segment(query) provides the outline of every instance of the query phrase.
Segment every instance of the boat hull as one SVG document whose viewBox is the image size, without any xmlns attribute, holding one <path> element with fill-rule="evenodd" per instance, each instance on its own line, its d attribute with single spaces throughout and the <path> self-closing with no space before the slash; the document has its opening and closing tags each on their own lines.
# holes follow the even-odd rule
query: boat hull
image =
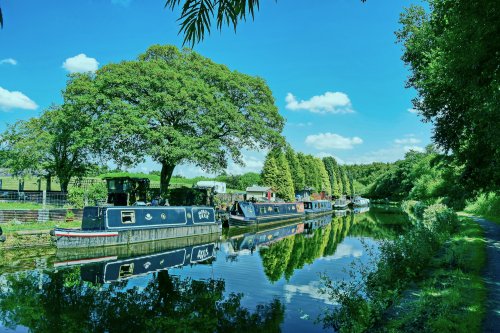
<svg viewBox="0 0 500 333">
<path fill-rule="evenodd" d="M 122 245 L 168 239 L 216 233 L 220 233 L 220 226 L 217 224 L 201 224 L 197 225 L 145 229 L 117 230 L 104 231 L 94 230 L 87 230 L 89 231 L 56 228 L 51 233 L 57 248 L 81 248 Z"/>
</svg>

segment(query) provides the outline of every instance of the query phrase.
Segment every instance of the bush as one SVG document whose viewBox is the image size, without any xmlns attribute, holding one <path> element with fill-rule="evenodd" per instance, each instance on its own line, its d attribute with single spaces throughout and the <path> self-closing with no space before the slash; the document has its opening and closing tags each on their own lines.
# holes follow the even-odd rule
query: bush
<svg viewBox="0 0 500 333">
<path fill-rule="evenodd" d="M 94 205 L 101 201 L 106 201 L 107 197 L 107 188 L 105 183 L 95 183 L 86 189 L 79 187 L 71 187 L 68 192 L 68 200 L 73 207 L 78 208 L 83 208 L 85 205 L 85 198 L 87 198 L 88 205 Z"/>
<path fill-rule="evenodd" d="M 472 201 L 468 201 L 465 210 L 470 213 L 486 216 L 495 216 L 500 217 L 500 196 L 495 193 L 491 192 L 489 193 L 483 193 L 479 195 Z"/>
<path fill-rule="evenodd" d="M 442 204 L 435 204 L 428 207 L 424 210 L 423 217 L 423 223 L 425 227 L 434 232 L 441 233 L 451 233 L 457 229 L 458 223 L 458 218 L 456 214 L 453 210 Z"/>
</svg>

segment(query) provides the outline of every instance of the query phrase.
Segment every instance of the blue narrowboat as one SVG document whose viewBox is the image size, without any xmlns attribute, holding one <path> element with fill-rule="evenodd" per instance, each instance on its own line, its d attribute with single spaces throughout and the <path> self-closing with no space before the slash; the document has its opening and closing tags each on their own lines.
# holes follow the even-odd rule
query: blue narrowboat
<svg viewBox="0 0 500 333">
<path fill-rule="evenodd" d="M 124 258 L 119 259 L 115 257 L 110 260 L 100 262 L 96 259 L 92 264 L 82 266 L 80 270 L 81 274 L 82 280 L 97 283 L 107 283 L 124 280 L 139 276 L 172 268 L 208 262 L 215 257 L 216 248 L 216 242 L 208 244 L 189 246 L 183 248 L 173 249 L 168 251 L 150 254 L 141 256 Z"/>
<path fill-rule="evenodd" d="M 331 223 L 332 221 L 333 215 L 331 211 L 329 214 L 317 217 L 313 219 L 307 220 L 304 222 L 304 226 L 305 230 L 309 233 L 316 229 L 321 228 Z"/>
<path fill-rule="evenodd" d="M 304 204 L 304 209 L 306 214 L 320 214 L 331 213 L 332 209 L 332 202 L 328 200 L 315 200 L 311 201 L 305 201 Z"/>
<path fill-rule="evenodd" d="M 221 231 L 215 217 L 215 212 L 212 207 L 198 206 L 131 206 L 99 207 L 93 206 L 84 208 L 81 230 L 56 228 L 51 233 L 58 248 L 92 247 L 136 243 L 148 241 L 214 233 Z"/>
<path fill-rule="evenodd" d="M 229 243 L 231 246 L 231 252 L 252 252 L 260 246 L 266 246 L 285 238 L 294 235 L 304 232 L 304 223 L 299 223 L 261 231 L 250 233 L 246 233 L 242 235 L 234 236 L 229 239 Z"/>
<path fill-rule="evenodd" d="M 229 226 L 242 226 L 254 224 L 262 224 L 266 223 L 300 219 L 304 217 L 304 206 L 302 202 L 290 203 L 264 203 L 242 202 L 235 202 L 230 211 L 229 218 Z"/>
</svg>

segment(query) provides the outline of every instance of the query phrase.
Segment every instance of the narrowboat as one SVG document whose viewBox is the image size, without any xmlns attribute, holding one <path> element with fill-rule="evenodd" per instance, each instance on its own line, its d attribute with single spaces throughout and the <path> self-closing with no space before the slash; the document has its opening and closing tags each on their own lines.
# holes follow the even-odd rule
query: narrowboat
<svg viewBox="0 0 500 333">
<path fill-rule="evenodd" d="M 355 196 L 352 202 L 352 205 L 355 207 L 362 207 L 367 206 L 370 204 L 370 200 L 365 198 L 363 198 L 360 196 Z"/>
<path fill-rule="evenodd" d="M 345 196 L 343 196 L 335 200 L 334 205 L 333 203 L 333 208 L 336 209 L 346 209 L 344 208 L 348 207 L 349 201 L 347 200 Z"/>
<path fill-rule="evenodd" d="M 71 248 L 105 246 L 127 244 L 189 236 L 214 233 L 220 232 L 220 227 L 215 218 L 215 212 L 212 207 L 200 206 L 113 206 L 107 207 L 92 206 L 84 208 L 81 229 L 70 229 L 56 228 L 50 232 L 58 248 Z"/>
<path fill-rule="evenodd" d="M 322 214 L 331 213 L 332 209 L 332 202 L 328 200 L 315 200 L 311 201 L 305 201 L 304 204 L 304 209 L 306 214 Z"/>
<path fill-rule="evenodd" d="M 251 233 L 247 233 L 240 235 L 234 236 L 228 239 L 228 243 L 230 244 L 230 253 L 242 253 L 249 252 L 251 253 L 260 246 L 266 246 L 290 236 L 304 232 L 304 223 L 282 226 L 275 228 L 263 230 Z"/>
<path fill-rule="evenodd" d="M 80 272 L 82 280 L 95 283 L 107 283 L 124 280 L 168 269 L 190 265 L 210 262 L 214 260 L 217 247 L 215 242 L 210 244 L 194 245 L 162 252 L 134 257 L 122 258 L 113 257 L 108 260 L 100 260 L 97 258 L 92 262 L 88 262 L 80 268 Z"/>
<path fill-rule="evenodd" d="M 366 206 L 362 206 L 364 207 L 354 207 L 353 212 L 355 214 L 360 214 L 368 212 L 370 209 L 370 207 Z"/>
<path fill-rule="evenodd" d="M 331 223 L 332 221 L 333 215 L 331 212 L 330 214 L 324 215 L 313 219 L 307 220 L 304 223 L 304 227 L 306 231 L 310 233 L 312 231 L 316 229 L 321 228 Z"/>
<path fill-rule="evenodd" d="M 229 218 L 229 226 L 244 226 L 254 224 L 262 224 L 267 223 L 301 219 L 304 217 L 304 205 L 302 202 L 290 203 L 264 203 L 242 202 L 235 202 L 230 211 Z"/>
</svg>

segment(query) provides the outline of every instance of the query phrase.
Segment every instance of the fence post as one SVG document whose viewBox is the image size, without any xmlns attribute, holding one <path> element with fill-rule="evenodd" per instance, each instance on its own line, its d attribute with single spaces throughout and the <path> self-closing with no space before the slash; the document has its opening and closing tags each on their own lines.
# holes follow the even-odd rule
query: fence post
<svg viewBox="0 0 500 333">
<path fill-rule="evenodd" d="M 84 195 L 84 207 L 87 206 L 88 206 L 88 196 L 86 192 Z"/>
<path fill-rule="evenodd" d="M 47 208 L 46 207 L 46 205 L 47 191 L 46 190 L 43 190 L 42 195 L 42 201 L 43 209 Z"/>
</svg>

